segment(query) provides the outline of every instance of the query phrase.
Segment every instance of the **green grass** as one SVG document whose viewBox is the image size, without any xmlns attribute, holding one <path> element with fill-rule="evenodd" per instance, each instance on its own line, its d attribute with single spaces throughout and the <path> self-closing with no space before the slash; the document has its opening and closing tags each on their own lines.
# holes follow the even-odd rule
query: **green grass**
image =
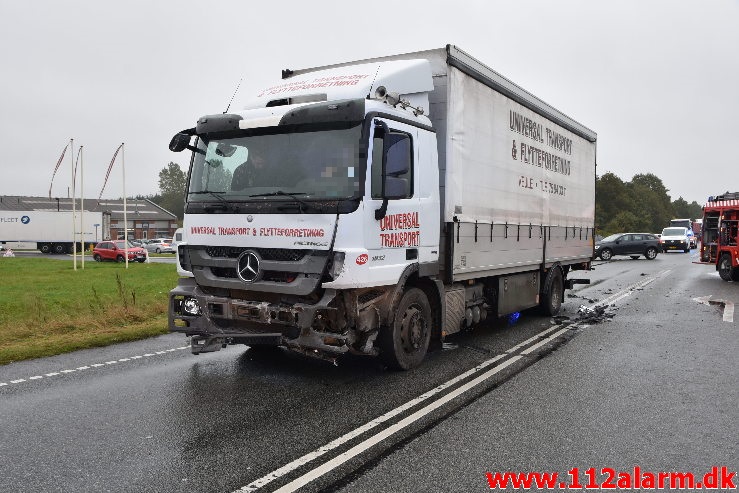
<svg viewBox="0 0 739 493">
<path fill-rule="evenodd" d="M 85 262 L 85 269 L 73 270 L 73 262 L 40 258 L 0 258 L 0 365 L 12 362 L 149 337 L 167 332 L 167 307 L 169 290 L 177 285 L 176 265 L 153 263 L 132 263 L 125 270 L 125 264 Z"/>
</svg>

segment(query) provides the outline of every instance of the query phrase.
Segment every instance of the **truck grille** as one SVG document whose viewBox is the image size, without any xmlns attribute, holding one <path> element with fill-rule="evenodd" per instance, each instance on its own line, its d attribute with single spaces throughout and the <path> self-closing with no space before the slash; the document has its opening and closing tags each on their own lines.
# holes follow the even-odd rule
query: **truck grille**
<svg viewBox="0 0 739 493">
<path fill-rule="evenodd" d="M 289 261 L 294 262 L 302 260 L 305 256 L 311 254 L 313 250 L 307 249 L 291 249 L 269 248 L 253 248 L 252 250 L 258 252 L 262 259 L 272 261 Z M 238 258 L 248 248 L 236 247 L 209 246 L 205 248 L 207 254 L 213 258 Z"/>
</svg>

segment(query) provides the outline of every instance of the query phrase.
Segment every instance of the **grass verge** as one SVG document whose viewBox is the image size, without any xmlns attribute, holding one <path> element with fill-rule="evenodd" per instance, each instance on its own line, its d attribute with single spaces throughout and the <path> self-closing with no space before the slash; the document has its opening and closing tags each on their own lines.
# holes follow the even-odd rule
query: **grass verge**
<svg viewBox="0 0 739 493">
<path fill-rule="evenodd" d="M 38 258 L 0 258 L 0 365 L 12 362 L 149 337 L 167 332 L 167 313 L 168 293 L 177 283 L 176 267 L 172 264 L 149 263 L 145 264 L 131 263 L 126 271 L 123 264 L 86 262 L 84 270 L 73 271 L 72 261 Z"/>
</svg>

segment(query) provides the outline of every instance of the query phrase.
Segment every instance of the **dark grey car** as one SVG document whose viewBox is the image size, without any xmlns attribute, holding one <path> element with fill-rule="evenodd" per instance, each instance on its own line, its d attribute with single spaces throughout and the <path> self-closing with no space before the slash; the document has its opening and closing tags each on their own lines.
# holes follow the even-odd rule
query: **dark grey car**
<svg viewBox="0 0 739 493">
<path fill-rule="evenodd" d="M 636 259 L 643 255 L 649 260 L 655 259 L 660 249 L 659 240 L 654 234 L 646 233 L 619 233 L 604 238 L 596 243 L 595 248 L 595 257 L 599 257 L 603 260 L 609 260 L 615 255 L 627 255 L 634 259 Z"/>
</svg>

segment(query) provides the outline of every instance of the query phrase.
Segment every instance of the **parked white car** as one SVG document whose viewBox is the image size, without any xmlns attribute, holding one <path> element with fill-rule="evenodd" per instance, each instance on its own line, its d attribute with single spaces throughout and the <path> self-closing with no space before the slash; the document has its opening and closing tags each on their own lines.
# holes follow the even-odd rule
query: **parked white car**
<svg viewBox="0 0 739 493">
<path fill-rule="evenodd" d="M 148 241 L 144 246 L 148 252 L 153 253 L 175 253 L 175 248 L 172 243 L 172 238 L 156 238 Z"/>
</svg>

